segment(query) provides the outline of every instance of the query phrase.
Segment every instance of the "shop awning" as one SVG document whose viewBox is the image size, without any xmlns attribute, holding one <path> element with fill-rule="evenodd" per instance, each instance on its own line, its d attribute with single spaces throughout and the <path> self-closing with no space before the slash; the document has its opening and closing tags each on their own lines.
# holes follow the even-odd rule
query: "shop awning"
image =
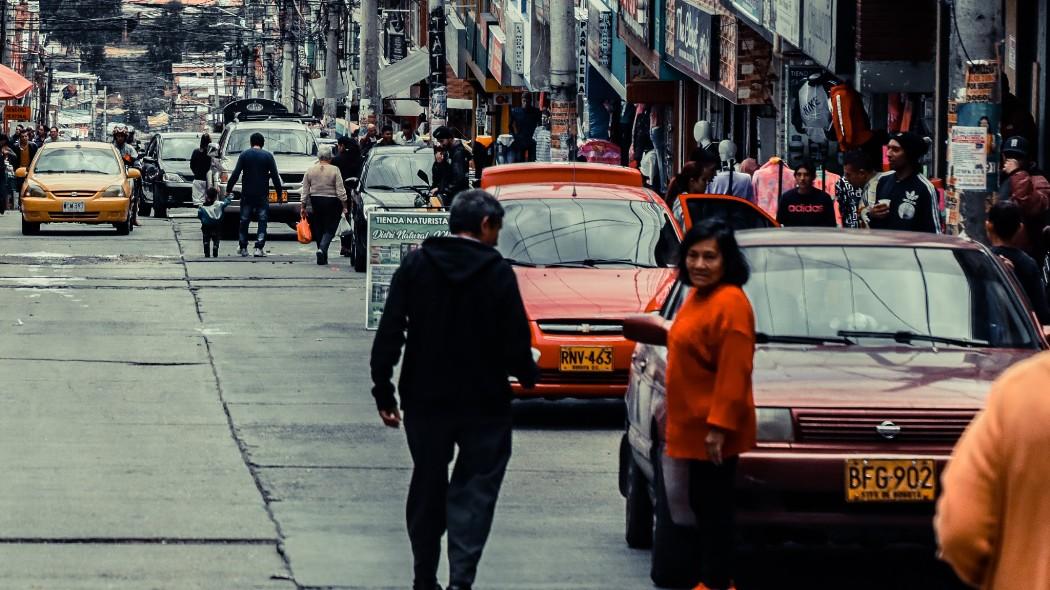
<svg viewBox="0 0 1050 590">
<path fill-rule="evenodd" d="M 20 98 L 26 95 L 33 87 L 33 83 L 22 76 L 7 66 L 0 64 L 0 100 L 8 100 Z"/>
<path fill-rule="evenodd" d="M 408 90 L 412 86 L 425 79 L 429 74 L 429 53 L 425 48 L 410 52 L 404 59 L 379 69 L 378 82 L 379 90 L 382 98 L 394 97 Z"/>
</svg>

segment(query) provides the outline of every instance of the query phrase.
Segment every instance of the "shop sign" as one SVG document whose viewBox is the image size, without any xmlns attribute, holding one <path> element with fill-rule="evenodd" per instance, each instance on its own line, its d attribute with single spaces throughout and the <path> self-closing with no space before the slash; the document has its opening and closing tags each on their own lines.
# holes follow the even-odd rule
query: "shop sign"
<svg viewBox="0 0 1050 590">
<path fill-rule="evenodd" d="M 996 102 L 998 98 L 999 64 L 997 60 L 978 60 L 965 64 L 965 86 L 967 102 Z"/>
<path fill-rule="evenodd" d="M 503 85 L 503 65 L 504 49 L 506 44 L 506 40 L 503 32 L 498 25 L 489 25 L 489 71 L 498 84 Z"/>
<path fill-rule="evenodd" d="M 577 60 L 577 96 L 587 96 L 587 76 L 589 64 L 587 48 L 588 44 L 588 10 L 585 8 L 575 8 Z"/>
<path fill-rule="evenodd" d="M 406 255 L 419 248 L 424 240 L 431 237 L 449 236 L 448 212 L 394 211 L 371 211 L 368 217 L 367 255 L 368 261 L 366 280 L 366 329 L 377 330 L 386 303 L 392 278 Z"/>
<path fill-rule="evenodd" d="M 599 1 L 592 0 L 589 2 L 587 55 L 600 66 L 607 69 L 611 67 L 613 24 L 613 12 L 606 6 Z"/>
<path fill-rule="evenodd" d="M 511 60 L 510 66 L 513 73 L 519 75 L 524 75 L 525 71 L 526 52 L 525 47 L 526 42 L 525 35 L 525 21 L 514 10 L 507 12 L 507 20 L 508 26 L 507 33 L 509 37 Z"/>
<path fill-rule="evenodd" d="M 407 48 L 404 31 L 397 31 L 388 29 L 386 34 L 387 46 L 387 59 L 390 64 L 395 63 L 401 60 L 406 56 Z"/>
<path fill-rule="evenodd" d="M 835 0 L 807 0 L 804 4 L 803 29 L 802 44 L 801 49 L 819 64 L 832 71 L 836 70 L 833 60 L 835 54 L 836 12 Z"/>
<path fill-rule="evenodd" d="M 757 24 L 763 24 L 762 15 L 763 17 L 763 0 L 732 0 L 732 5 L 742 14 Z"/>
<path fill-rule="evenodd" d="M 794 46 L 799 48 L 800 42 L 800 20 L 801 0 L 774 0 L 774 9 L 775 13 L 774 26 L 775 32 Z"/>
<path fill-rule="evenodd" d="M 5 105 L 4 108 L 3 115 L 4 119 L 14 121 L 31 121 L 31 106 L 9 105 Z"/>
<path fill-rule="evenodd" d="M 670 19 L 666 50 L 669 61 L 687 74 L 708 80 L 712 78 L 712 70 L 713 37 L 718 18 L 702 10 L 688 0 L 669 0 L 668 6 Z"/>
<path fill-rule="evenodd" d="M 619 0 L 620 12 L 620 21 L 625 31 L 641 41 L 648 47 L 650 38 L 649 32 L 650 24 L 650 15 L 651 9 L 650 0 Z"/>
</svg>

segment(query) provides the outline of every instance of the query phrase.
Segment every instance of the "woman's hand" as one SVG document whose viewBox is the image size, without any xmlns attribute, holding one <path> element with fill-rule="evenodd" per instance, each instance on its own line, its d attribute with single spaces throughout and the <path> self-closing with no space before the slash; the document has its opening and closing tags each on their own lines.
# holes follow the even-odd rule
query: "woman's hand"
<svg viewBox="0 0 1050 590">
<path fill-rule="evenodd" d="M 722 452 L 725 440 L 725 432 L 712 426 L 706 437 L 705 442 L 706 449 L 709 460 L 716 465 L 721 465 L 723 461 Z"/>
</svg>

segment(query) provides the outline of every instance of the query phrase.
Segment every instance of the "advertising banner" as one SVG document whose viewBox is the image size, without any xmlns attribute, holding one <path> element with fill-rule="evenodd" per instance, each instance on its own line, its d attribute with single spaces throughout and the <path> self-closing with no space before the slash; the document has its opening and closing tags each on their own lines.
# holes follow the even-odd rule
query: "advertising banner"
<svg viewBox="0 0 1050 590">
<path fill-rule="evenodd" d="M 951 129 L 950 150 L 954 188 L 958 190 L 975 190 L 982 191 L 986 189 L 988 166 L 988 145 L 989 137 L 985 128 L 981 127 L 956 126 Z"/>
<path fill-rule="evenodd" d="M 431 237 L 448 236 L 448 212 L 400 211 L 380 211 L 368 213 L 368 263 L 366 279 L 366 330 L 376 330 L 383 312 L 394 272 L 398 269 L 404 256 L 420 247 L 424 240 Z"/>
<path fill-rule="evenodd" d="M 689 0 L 668 0 L 669 32 L 666 41 L 666 57 L 673 65 L 687 74 L 707 80 L 712 80 L 712 63 L 715 28 L 718 18 L 704 11 Z"/>
<path fill-rule="evenodd" d="M 611 67 L 613 26 L 614 13 L 602 3 L 596 0 L 591 0 L 588 4 L 589 16 L 588 20 L 587 55 L 598 65 L 607 69 Z"/>
</svg>

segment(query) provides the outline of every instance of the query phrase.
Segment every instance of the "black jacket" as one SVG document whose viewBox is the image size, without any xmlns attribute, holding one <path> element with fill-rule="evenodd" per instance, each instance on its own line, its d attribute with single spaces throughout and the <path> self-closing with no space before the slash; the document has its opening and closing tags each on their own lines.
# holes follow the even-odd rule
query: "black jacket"
<svg viewBox="0 0 1050 590">
<path fill-rule="evenodd" d="M 474 411 L 488 414 L 509 411 L 511 392 L 508 376 L 514 376 L 527 388 L 534 386 L 539 374 L 532 356 L 530 331 L 514 271 L 495 249 L 472 240 L 456 237 L 427 239 L 421 248 L 407 255 L 392 279 L 385 307 L 373 345 L 371 359 L 374 397 L 379 410 L 396 408 L 392 376 L 404 343 L 405 351 L 398 388 L 403 409 L 420 413 L 458 413 Z"/>
<path fill-rule="evenodd" d="M 198 148 L 193 151 L 190 160 L 190 167 L 195 179 L 199 181 L 208 179 L 208 175 L 211 170 L 212 162 L 211 156 L 206 152 Z"/>
<path fill-rule="evenodd" d="M 469 168 L 467 152 L 463 145 L 458 141 L 454 141 L 446 151 L 446 158 L 444 163 L 440 165 L 436 164 L 433 173 L 434 177 L 433 182 L 446 205 L 450 207 L 451 201 L 459 192 L 469 189 Z"/>
<path fill-rule="evenodd" d="M 332 162 L 340 171 L 340 174 L 344 182 L 349 178 L 356 178 L 360 179 L 363 164 L 360 146 L 355 143 L 351 144 L 333 157 Z"/>
<path fill-rule="evenodd" d="M 13 153 L 11 160 L 13 169 L 17 170 L 21 165 L 22 148 L 17 141 L 9 146 Z M 29 162 L 31 164 L 38 150 L 36 144 L 31 141 L 26 145 L 29 151 Z"/>
</svg>

